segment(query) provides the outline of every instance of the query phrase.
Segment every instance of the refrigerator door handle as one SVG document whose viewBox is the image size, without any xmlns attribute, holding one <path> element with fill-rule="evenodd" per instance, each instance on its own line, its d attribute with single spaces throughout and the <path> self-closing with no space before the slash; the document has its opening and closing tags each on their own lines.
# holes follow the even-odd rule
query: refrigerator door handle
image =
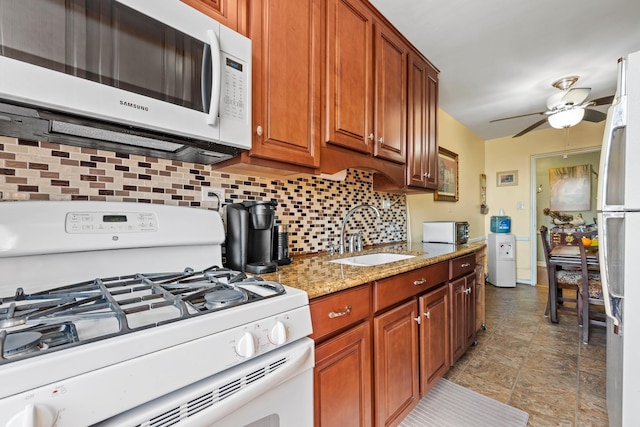
<svg viewBox="0 0 640 427">
<path fill-rule="evenodd" d="M 600 275 L 606 315 L 612 319 L 615 329 L 618 334 L 622 335 L 621 310 L 621 306 L 625 296 L 613 292 L 610 285 L 610 263 L 611 261 L 609 253 L 609 234 L 607 230 L 607 220 L 612 218 L 623 219 L 625 213 L 618 213 L 609 212 L 598 214 L 598 220 L 600 229 L 599 238 L 600 242 L 598 251 L 600 270 Z"/>
</svg>

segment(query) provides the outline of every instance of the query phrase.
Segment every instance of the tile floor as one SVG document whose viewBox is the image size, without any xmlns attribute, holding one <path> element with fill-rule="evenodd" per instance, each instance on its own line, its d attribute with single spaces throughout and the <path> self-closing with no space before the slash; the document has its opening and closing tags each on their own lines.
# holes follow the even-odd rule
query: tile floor
<svg viewBox="0 0 640 427">
<path fill-rule="evenodd" d="M 558 324 L 551 324 L 544 315 L 547 297 L 547 287 L 518 284 L 516 288 L 499 288 L 486 284 L 486 319 L 487 329 L 478 333 L 478 345 L 469 349 L 444 377 L 449 380 L 529 413 L 529 426 L 608 426 L 605 391 L 606 385 L 606 334 L 603 328 L 591 326 L 589 345 L 582 344 L 576 314 L 560 311 Z"/>
</svg>

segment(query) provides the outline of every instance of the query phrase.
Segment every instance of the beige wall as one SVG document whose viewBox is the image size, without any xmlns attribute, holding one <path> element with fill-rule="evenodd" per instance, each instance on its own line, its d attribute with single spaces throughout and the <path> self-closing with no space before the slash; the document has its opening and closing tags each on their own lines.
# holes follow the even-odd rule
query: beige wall
<svg viewBox="0 0 640 427">
<path fill-rule="evenodd" d="M 487 200 L 490 210 L 485 223 L 485 230 L 489 233 L 489 217 L 497 214 L 501 207 L 512 220 L 512 233 L 516 234 L 517 242 L 516 254 L 517 260 L 517 280 L 524 282 L 531 282 L 533 241 L 537 236 L 532 234 L 532 209 L 531 204 L 533 191 L 531 167 L 532 157 L 554 153 L 561 154 L 565 151 L 579 150 L 587 148 L 596 148 L 601 145 L 605 122 L 597 123 L 583 122 L 567 131 L 549 128 L 531 132 L 519 138 L 507 137 L 485 141 L 485 164 L 487 176 Z M 496 172 L 518 170 L 518 186 L 496 187 Z M 517 210 L 518 201 L 523 203 L 523 209 Z"/>
<path fill-rule="evenodd" d="M 470 238 L 481 238 L 485 236 L 484 223 L 484 216 L 480 212 L 480 174 L 484 173 L 485 165 L 484 141 L 459 122 L 443 111 L 438 110 L 438 138 L 440 146 L 458 154 L 459 168 L 459 202 L 453 202 L 433 201 L 433 194 L 420 194 L 407 196 L 407 205 L 409 229 L 407 235 L 414 241 L 422 241 L 422 222 L 430 220 L 445 220 L 460 221 L 465 220 L 470 223 Z"/>
<path fill-rule="evenodd" d="M 443 111 L 439 109 L 438 128 L 439 145 L 459 154 L 460 187 L 459 202 L 435 202 L 432 194 L 411 195 L 407 197 L 408 227 L 407 236 L 414 241 L 420 241 L 422 237 L 422 222 L 429 220 L 466 220 L 470 223 L 472 239 L 484 238 L 490 231 L 490 217 L 498 214 L 501 207 L 512 220 L 512 232 L 517 237 L 517 280 L 529 284 L 532 280 L 532 261 L 533 241 L 538 235 L 532 235 L 532 195 L 536 191 L 532 186 L 531 162 L 533 157 L 590 149 L 595 149 L 600 146 L 605 122 L 597 123 L 583 122 L 567 131 L 549 128 L 534 131 L 517 138 L 506 137 L 485 141 Z M 487 202 L 490 212 L 486 215 L 479 214 L 480 190 L 479 177 L 482 172 L 487 174 Z M 518 171 L 518 184 L 514 186 L 497 187 L 496 172 Z M 518 202 L 522 202 L 522 209 L 518 209 Z"/>
</svg>

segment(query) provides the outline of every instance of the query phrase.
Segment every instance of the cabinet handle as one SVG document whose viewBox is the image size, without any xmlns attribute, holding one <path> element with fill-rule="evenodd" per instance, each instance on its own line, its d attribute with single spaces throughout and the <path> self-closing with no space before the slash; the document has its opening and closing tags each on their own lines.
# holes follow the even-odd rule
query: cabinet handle
<svg viewBox="0 0 640 427">
<path fill-rule="evenodd" d="M 427 279 L 425 278 L 423 278 L 419 280 L 416 280 L 412 283 L 417 286 L 418 285 L 422 285 L 426 283 L 427 281 Z"/>
<path fill-rule="evenodd" d="M 378 139 L 378 142 L 381 144 L 385 143 L 384 142 L 384 140 L 382 137 Z"/>
<path fill-rule="evenodd" d="M 258 125 L 256 129 L 256 133 L 258 136 L 262 136 L 263 132 L 263 130 L 262 126 Z"/>
<path fill-rule="evenodd" d="M 344 316 L 350 314 L 351 310 L 352 310 L 352 306 L 347 306 L 345 309 L 345 311 L 339 312 L 330 312 L 328 315 L 329 318 L 334 318 Z"/>
<path fill-rule="evenodd" d="M 430 178 L 430 173 L 426 172 L 428 173 L 424 173 L 423 176 L 423 177 L 428 178 Z"/>
<path fill-rule="evenodd" d="M 424 315 L 427 319 L 430 319 L 430 312 L 425 312 Z"/>
<path fill-rule="evenodd" d="M 421 317 L 419 316 L 413 319 L 420 325 L 421 323 Z"/>
<path fill-rule="evenodd" d="M 465 263 L 460 265 L 462 266 L 460 267 L 464 268 L 468 267 L 472 264 L 468 263 Z"/>
</svg>

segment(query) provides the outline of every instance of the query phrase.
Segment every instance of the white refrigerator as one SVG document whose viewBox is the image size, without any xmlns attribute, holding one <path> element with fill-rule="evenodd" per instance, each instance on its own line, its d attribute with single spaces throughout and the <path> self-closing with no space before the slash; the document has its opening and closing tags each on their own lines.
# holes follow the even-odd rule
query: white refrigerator
<svg viewBox="0 0 640 427">
<path fill-rule="evenodd" d="M 607 317 L 607 406 L 610 426 L 640 426 L 640 270 L 636 268 L 640 262 L 640 156 L 640 51 L 618 61 L 618 81 L 616 95 L 608 111 L 601 155 L 598 186 L 598 217 L 600 246 L 599 251 L 601 274 Z"/>
</svg>

